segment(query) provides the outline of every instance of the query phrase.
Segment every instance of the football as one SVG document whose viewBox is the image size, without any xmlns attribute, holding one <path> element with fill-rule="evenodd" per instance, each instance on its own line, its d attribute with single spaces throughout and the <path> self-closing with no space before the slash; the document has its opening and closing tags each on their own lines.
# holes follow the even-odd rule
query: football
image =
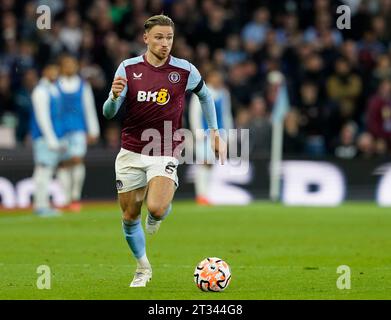
<svg viewBox="0 0 391 320">
<path fill-rule="evenodd" d="M 227 288 L 230 282 L 231 278 L 231 273 L 229 265 L 225 261 L 221 259 L 216 257 L 208 258 L 201 261 L 196 267 L 194 273 L 194 279 L 197 287 L 203 291 L 207 291 L 218 292 L 222 291 Z"/>
</svg>

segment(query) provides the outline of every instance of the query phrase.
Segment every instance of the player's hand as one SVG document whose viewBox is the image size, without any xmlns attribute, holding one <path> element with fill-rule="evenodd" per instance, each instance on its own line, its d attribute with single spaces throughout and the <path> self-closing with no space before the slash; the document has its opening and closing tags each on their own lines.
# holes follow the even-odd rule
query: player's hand
<svg viewBox="0 0 391 320">
<path fill-rule="evenodd" d="M 49 150 L 54 151 L 60 151 L 61 147 L 61 146 L 58 140 L 50 139 L 49 140 L 48 138 L 47 143 Z"/>
<path fill-rule="evenodd" d="M 218 131 L 216 130 L 211 130 L 211 145 L 212 149 L 215 154 L 216 158 L 220 160 L 220 163 L 223 165 L 225 163 L 227 156 L 227 146 L 225 142 L 219 135 Z"/>
<path fill-rule="evenodd" d="M 114 100 L 115 98 L 116 100 L 124 89 L 127 83 L 127 79 L 119 76 L 115 77 L 112 83 L 111 91 L 112 91 Z"/>
<path fill-rule="evenodd" d="M 88 135 L 87 137 L 87 141 L 88 145 L 93 145 L 97 143 L 98 141 L 98 136 L 94 136 Z"/>
</svg>

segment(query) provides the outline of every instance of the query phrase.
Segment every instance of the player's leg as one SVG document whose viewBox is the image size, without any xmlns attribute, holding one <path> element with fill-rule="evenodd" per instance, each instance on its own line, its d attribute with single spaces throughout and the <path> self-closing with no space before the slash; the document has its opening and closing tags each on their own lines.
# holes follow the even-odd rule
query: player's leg
<svg viewBox="0 0 391 320">
<path fill-rule="evenodd" d="M 176 188 L 175 181 L 170 178 L 163 176 L 155 176 L 149 181 L 148 186 L 148 190 L 146 202 L 147 204 L 148 212 L 146 220 L 146 229 L 147 233 L 152 234 L 156 233 L 159 228 L 161 223 L 171 211 L 172 207 L 171 203 L 173 199 Z"/>
<path fill-rule="evenodd" d="M 51 166 L 46 165 L 37 163 L 34 168 L 33 179 L 35 185 L 34 194 L 34 210 L 37 215 L 45 215 L 50 210 L 49 193 L 49 187 L 52 177 L 54 170 Z"/>
<path fill-rule="evenodd" d="M 72 178 L 71 171 L 72 165 L 70 149 L 71 149 L 71 140 L 70 135 L 68 132 L 63 139 L 64 149 L 63 153 L 61 157 L 61 160 L 56 173 L 56 176 L 62 189 L 64 196 L 64 209 L 69 209 L 71 201 L 71 196 Z"/>
<path fill-rule="evenodd" d="M 71 188 L 71 198 L 72 200 L 71 205 L 73 210 L 78 211 L 81 209 L 81 202 L 80 202 L 85 179 L 85 175 L 86 171 L 84 162 L 84 158 L 86 154 L 87 150 L 87 142 L 86 133 L 82 131 L 78 131 L 72 133 L 70 138 L 71 142 L 70 152 L 72 165 L 71 170 L 72 183 Z"/>
<path fill-rule="evenodd" d="M 143 231 L 141 223 L 141 208 L 143 200 L 145 196 L 146 188 L 144 187 L 129 192 L 119 193 L 119 200 L 122 212 L 122 225 L 125 238 L 131 251 L 137 262 L 137 267 L 132 282 L 130 283 L 130 287 L 145 287 L 147 283 L 152 279 L 152 269 L 146 254 L 146 248 L 144 231 Z"/>
<path fill-rule="evenodd" d="M 208 186 L 210 181 L 210 177 L 212 168 L 211 165 L 204 163 L 206 164 L 198 164 L 196 165 L 195 174 L 195 184 L 196 200 L 197 204 L 204 205 L 209 205 L 210 203 L 208 199 Z"/>
<path fill-rule="evenodd" d="M 54 169 L 58 162 L 58 154 L 54 151 L 50 150 L 45 142 L 42 138 L 39 138 L 33 142 L 33 151 L 35 166 L 34 168 L 33 179 L 35 187 L 34 190 L 33 201 L 34 213 L 42 217 L 57 216 L 61 213 L 51 208 L 49 197 L 49 187 L 53 177 Z"/>
<path fill-rule="evenodd" d="M 85 170 L 84 158 L 87 149 L 86 142 L 86 137 L 85 133 L 81 131 L 67 133 L 66 137 L 67 143 L 67 149 L 60 167 L 57 173 L 58 178 L 63 189 L 66 200 L 66 208 L 72 211 L 77 212 L 81 210 L 81 196 L 85 178 L 86 168 Z"/>
<path fill-rule="evenodd" d="M 69 206 L 71 202 L 71 164 L 68 159 L 68 161 L 61 161 L 58 167 L 56 174 L 57 179 L 63 191 L 64 199 L 64 208 L 69 209 Z"/>
<path fill-rule="evenodd" d="M 152 269 L 146 254 L 145 237 L 141 222 L 141 209 L 142 203 L 145 197 L 147 181 L 145 173 L 139 160 L 139 155 L 121 148 L 115 162 L 116 180 L 119 201 L 122 212 L 122 225 L 125 238 L 131 251 L 137 262 L 137 266 L 135 275 L 130 285 L 132 287 L 144 287 L 148 281 L 152 278 Z"/>
<path fill-rule="evenodd" d="M 84 185 L 85 177 L 86 170 L 83 158 L 79 157 L 72 157 L 71 175 L 71 179 L 72 183 L 71 188 L 71 208 L 76 211 L 80 211 L 81 207 L 81 198 L 82 190 Z"/>
</svg>

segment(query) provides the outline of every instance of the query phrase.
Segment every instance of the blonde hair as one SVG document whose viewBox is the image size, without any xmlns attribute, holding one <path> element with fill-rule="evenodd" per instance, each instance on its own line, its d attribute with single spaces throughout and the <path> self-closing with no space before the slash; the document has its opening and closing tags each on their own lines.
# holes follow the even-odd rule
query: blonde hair
<svg viewBox="0 0 391 320">
<path fill-rule="evenodd" d="M 145 32 L 147 32 L 155 26 L 159 25 L 160 26 L 171 26 L 174 30 L 174 23 L 171 18 L 165 15 L 161 14 L 162 15 L 155 15 L 147 19 L 144 24 L 144 28 Z"/>
</svg>

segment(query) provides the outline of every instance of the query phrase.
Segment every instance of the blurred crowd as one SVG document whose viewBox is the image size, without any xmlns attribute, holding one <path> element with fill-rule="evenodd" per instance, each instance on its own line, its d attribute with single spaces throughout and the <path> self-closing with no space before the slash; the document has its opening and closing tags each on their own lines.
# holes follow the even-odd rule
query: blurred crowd
<svg viewBox="0 0 391 320">
<path fill-rule="evenodd" d="M 290 108 L 284 123 L 284 153 L 314 156 L 332 155 L 342 158 L 385 156 L 391 153 L 391 0 L 267 0 L 261 1 L 231 0 L 82 0 L 46 0 L 27 1 L 1 0 L 0 63 L 0 115 L 1 127 L 14 127 L 16 144 L 24 146 L 29 144 L 28 121 L 31 108 L 30 94 L 38 79 L 43 64 L 67 51 L 79 58 L 81 75 L 92 84 L 102 132 L 101 144 L 109 148 L 119 148 L 120 114 L 112 121 L 104 120 L 101 108 L 108 95 L 115 70 L 122 60 L 141 54 L 146 50 L 143 41 L 143 23 L 150 15 L 163 13 L 169 15 L 176 23 L 173 55 L 191 61 L 204 75 L 214 68 L 219 70 L 231 95 L 235 128 L 250 128 L 251 153 L 255 156 L 269 156 L 271 140 L 271 116 L 275 99 L 275 91 L 267 82 L 268 72 L 279 70 L 285 75 L 289 92 Z M 36 8 L 40 5 L 49 5 L 52 16 L 51 30 L 39 30 L 36 25 L 37 15 Z M 351 29 L 338 29 L 336 22 L 338 18 L 337 6 L 346 4 L 351 7 Z M 188 128 L 187 113 L 184 122 Z"/>
</svg>

